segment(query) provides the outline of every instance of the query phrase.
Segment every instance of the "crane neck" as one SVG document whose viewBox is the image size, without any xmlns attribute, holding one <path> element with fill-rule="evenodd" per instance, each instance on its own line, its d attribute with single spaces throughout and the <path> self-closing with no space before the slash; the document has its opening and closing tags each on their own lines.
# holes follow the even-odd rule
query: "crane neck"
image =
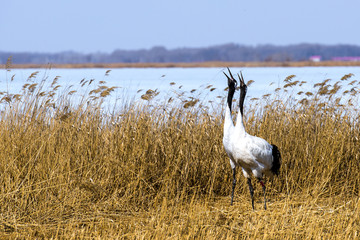
<svg viewBox="0 0 360 240">
<path fill-rule="evenodd" d="M 241 115 L 243 115 L 243 107 L 245 98 L 247 91 L 247 87 L 248 86 L 244 85 L 240 87 L 240 95 L 239 104 Z"/>
<path fill-rule="evenodd" d="M 230 134 L 234 127 L 234 125 L 231 114 L 232 114 L 232 102 L 235 91 L 235 85 L 233 84 L 229 84 L 229 87 L 227 101 L 227 105 L 225 111 L 224 129 L 224 133 L 225 135 Z"/>
<path fill-rule="evenodd" d="M 227 100 L 227 104 L 230 111 L 230 115 L 231 114 L 232 106 L 232 102 L 235 91 L 235 87 L 233 86 L 231 87 L 229 87 Z"/>
<path fill-rule="evenodd" d="M 246 132 L 244 124 L 243 115 L 243 110 L 244 102 L 247 90 L 247 86 L 245 85 L 244 85 L 240 87 L 240 94 L 239 105 L 240 111 L 238 113 L 236 124 L 236 129 L 241 132 Z"/>
</svg>

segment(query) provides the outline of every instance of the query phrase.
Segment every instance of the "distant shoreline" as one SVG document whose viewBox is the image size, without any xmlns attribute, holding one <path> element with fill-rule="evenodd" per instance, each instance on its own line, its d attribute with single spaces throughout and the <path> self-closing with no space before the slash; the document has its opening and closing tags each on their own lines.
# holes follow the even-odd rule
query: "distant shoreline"
<svg viewBox="0 0 360 240">
<path fill-rule="evenodd" d="M 360 61 L 327 61 L 313 62 L 309 61 L 293 62 L 221 62 L 214 61 L 212 62 L 205 62 L 183 63 L 92 63 L 70 64 L 11 64 L 9 67 L 5 64 L 0 64 L 1 69 L 10 69 L 31 68 L 35 69 L 40 68 L 47 68 L 45 69 L 54 68 L 200 68 L 223 67 L 306 67 L 310 66 L 315 67 L 320 67 L 324 66 L 328 67 L 335 66 L 360 66 Z"/>
</svg>

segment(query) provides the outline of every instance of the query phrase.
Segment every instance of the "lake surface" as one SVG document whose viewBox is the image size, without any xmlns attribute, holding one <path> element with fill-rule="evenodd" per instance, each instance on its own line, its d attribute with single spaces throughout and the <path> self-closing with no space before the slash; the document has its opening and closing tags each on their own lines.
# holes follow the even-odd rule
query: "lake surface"
<svg viewBox="0 0 360 240">
<path fill-rule="evenodd" d="M 38 71 L 37 77 L 31 80 L 34 82 L 39 82 L 45 78 L 49 86 L 56 76 L 60 76 L 58 83 L 64 88 L 73 85 L 72 89 L 81 93 L 82 90 L 80 82 L 84 79 L 89 81 L 94 79 L 92 89 L 94 89 L 99 81 L 106 81 L 106 86 L 110 87 L 115 86 L 119 87 L 111 94 L 110 99 L 118 98 L 138 99 L 149 89 L 160 91 L 159 98 L 166 96 L 175 91 L 190 91 L 194 89 L 201 90 L 205 89 L 207 86 L 212 85 L 207 91 L 207 93 L 199 97 L 207 100 L 220 101 L 218 96 L 225 96 L 226 92 L 224 90 L 228 84 L 223 72 L 227 70 L 223 68 L 121 68 L 117 69 L 89 68 L 83 69 L 12 69 L 8 71 L 4 69 L 0 70 L 0 91 L 12 93 L 20 93 L 22 86 L 26 83 L 28 83 L 28 79 L 31 74 Z M 248 97 L 260 97 L 265 94 L 273 92 L 275 88 L 282 86 L 286 77 L 290 75 L 297 75 L 293 80 L 308 82 L 302 86 L 300 90 L 311 90 L 314 84 L 330 78 L 333 82 L 339 81 L 343 75 L 351 73 L 355 75 L 350 80 L 358 80 L 360 75 L 360 67 L 257 67 L 255 68 L 230 68 L 234 75 L 242 71 L 245 81 L 252 80 L 256 81 L 248 88 Z M 216 88 L 210 92 L 210 88 Z M 109 69 L 111 71 L 106 74 Z"/>
</svg>

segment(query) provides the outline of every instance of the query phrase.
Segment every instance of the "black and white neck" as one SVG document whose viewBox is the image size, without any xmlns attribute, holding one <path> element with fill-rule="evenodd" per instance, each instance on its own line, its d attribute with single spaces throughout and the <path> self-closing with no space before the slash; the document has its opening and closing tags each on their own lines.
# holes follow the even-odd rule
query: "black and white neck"
<svg viewBox="0 0 360 240">
<path fill-rule="evenodd" d="M 243 115 L 243 109 L 244 101 L 247 91 L 247 86 L 244 81 L 242 73 L 241 72 L 241 76 L 238 74 L 239 79 L 240 83 L 240 95 L 239 104 L 241 115 Z"/>
<path fill-rule="evenodd" d="M 238 74 L 239 79 L 240 83 L 240 90 L 239 109 L 241 110 L 239 110 L 236 122 L 236 128 L 237 134 L 242 135 L 246 134 L 246 132 L 243 118 L 244 114 L 244 102 L 247 91 L 247 86 L 244 81 L 242 74 L 241 72 L 241 75 Z"/>
<path fill-rule="evenodd" d="M 228 92 L 227 103 L 225 111 L 224 130 L 224 136 L 226 140 L 230 136 L 234 129 L 235 128 L 234 123 L 233 124 L 231 113 L 232 115 L 232 102 L 235 91 L 236 90 L 237 82 L 233 77 L 229 69 L 228 69 L 230 76 L 230 78 L 224 71 L 224 73 L 228 80 Z"/>
<path fill-rule="evenodd" d="M 228 91 L 227 104 L 230 111 L 231 114 L 232 106 L 232 102 L 233 96 L 235 92 L 237 84 L 237 81 L 233 78 L 232 74 L 228 68 L 229 73 L 231 77 L 229 77 L 224 71 L 224 73 L 228 80 Z"/>
</svg>

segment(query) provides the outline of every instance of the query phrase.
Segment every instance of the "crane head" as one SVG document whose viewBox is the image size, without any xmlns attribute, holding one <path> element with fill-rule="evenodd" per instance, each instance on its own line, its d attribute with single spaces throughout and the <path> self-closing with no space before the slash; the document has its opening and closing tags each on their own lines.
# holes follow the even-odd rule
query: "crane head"
<svg viewBox="0 0 360 240">
<path fill-rule="evenodd" d="M 234 78 L 229 68 L 227 68 L 229 72 L 230 77 L 224 72 L 223 72 L 226 77 L 227 77 L 228 81 L 228 96 L 227 100 L 228 106 L 231 113 L 232 102 L 233 96 L 235 92 L 237 86 L 237 82 Z"/>
<path fill-rule="evenodd" d="M 240 90 L 245 92 L 246 95 L 247 90 L 247 86 L 244 81 L 244 79 L 241 71 L 240 74 L 237 74 L 239 79 L 240 85 Z"/>
<path fill-rule="evenodd" d="M 237 82 L 234 78 L 229 68 L 227 68 L 229 73 L 230 77 L 224 72 L 223 72 L 226 77 L 227 77 L 228 81 L 228 85 L 229 89 L 233 89 L 234 87 L 234 90 L 237 86 Z"/>
</svg>

